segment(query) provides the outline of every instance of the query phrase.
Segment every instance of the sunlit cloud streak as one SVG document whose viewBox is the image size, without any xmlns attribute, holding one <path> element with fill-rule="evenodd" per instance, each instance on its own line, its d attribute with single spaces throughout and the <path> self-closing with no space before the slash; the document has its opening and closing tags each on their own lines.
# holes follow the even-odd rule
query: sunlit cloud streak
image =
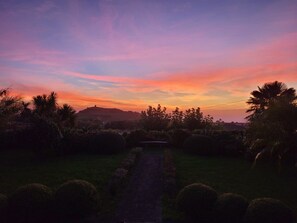
<svg viewBox="0 0 297 223">
<path fill-rule="evenodd" d="M 218 118 L 229 120 L 243 121 L 246 101 L 251 91 L 263 83 L 276 80 L 285 82 L 288 86 L 297 88 L 297 1 L 237 1 L 227 0 L 223 2 L 211 1 L 107 1 L 103 0 L 81 1 L 1 1 L 0 6 L 0 29 L 2 30 L 0 38 L 0 87 L 10 87 L 17 93 L 21 93 L 29 100 L 33 95 L 55 91 L 60 95 L 60 100 L 70 102 L 78 109 L 94 105 L 140 111 L 148 105 L 155 105 L 159 103 L 171 109 L 177 106 L 184 109 L 198 106 Z"/>
</svg>

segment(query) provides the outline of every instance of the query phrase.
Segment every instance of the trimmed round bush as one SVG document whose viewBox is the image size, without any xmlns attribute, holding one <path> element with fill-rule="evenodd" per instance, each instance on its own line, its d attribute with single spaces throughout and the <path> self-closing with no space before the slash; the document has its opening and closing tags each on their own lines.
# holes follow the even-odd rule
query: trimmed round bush
<svg viewBox="0 0 297 223">
<path fill-rule="evenodd" d="M 101 133 L 90 135 L 88 140 L 89 142 L 89 150 L 95 153 L 104 154 L 113 154 L 121 152 L 125 149 L 125 144 L 126 146 L 125 140 L 120 134 L 112 132 L 101 132 Z"/>
<path fill-rule="evenodd" d="M 60 217 L 64 218 L 75 218 L 80 217 L 78 218 L 84 217 L 93 213 L 97 210 L 98 206 L 98 194 L 95 186 L 87 181 L 81 180 L 72 180 L 66 182 L 59 187 L 56 192 L 55 199 L 57 210 Z"/>
<path fill-rule="evenodd" d="M 2 194 L 0 194 L 0 222 L 4 222 L 6 221 L 7 209 L 7 196 L 6 196 Z"/>
<path fill-rule="evenodd" d="M 194 183 L 185 187 L 178 193 L 176 202 L 177 202 L 177 209 L 185 213 L 188 217 L 196 219 L 203 219 L 208 218 L 210 214 L 214 204 L 217 199 L 217 192 L 212 188 L 206 185 L 198 183 Z"/>
<path fill-rule="evenodd" d="M 18 223 L 25 222 L 46 222 L 50 220 L 52 207 L 53 195 L 51 189 L 46 186 L 41 184 L 33 183 L 34 184 L 29 184 L 21 187 L 16 190 L 11 196 L 8 201 L 8 205 L 9 219 L 10 222 Z"/>
<path fill-rule="evenodd" d="M 214 207 L 214 215 L 217 221 L 217 222 L 221 222 L 238 223 L 242 222 L 244 215 L 249 204 L 247 200 L 242 196 L 237 194 L 229 193 L 225 193 L 221 195 L 220 195 L 217 200 Z"/>
<path fill-rule="evenodd" d="M 208 137 L 209 136 L 198 135 L 195 135 L 188 137 L 185 141 L 183 145 L 183 150 L 188 153 L 190 154 L 201 155 L 212 155 L 215 153 L 214 148 L 214 144 L 212 138 Z"/>
<path fill-rule="evenodd" d="M 290 223 L 294 222 L 295 217 L 292 210 L 286 205 L 282 202 L 278 200 L 270 198 L 259 198 L 250 202 L 245 215 L 245 222 L 248 223 L 261 223 L 265 222 L 274 223 Z"/>
</svg>

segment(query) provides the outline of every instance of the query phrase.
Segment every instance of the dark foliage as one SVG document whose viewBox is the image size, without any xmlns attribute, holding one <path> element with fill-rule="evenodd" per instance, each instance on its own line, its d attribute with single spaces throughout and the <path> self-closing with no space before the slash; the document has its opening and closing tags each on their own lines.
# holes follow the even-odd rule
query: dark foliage
<svg viewBox="0 0 297 223">
<path fill-rule="evenodd" d="M 7 206 L 8 202 L 7 201 L 7 197 L 5 195 L 1 194 L 0 195 L 0 222 L 1 222 L 5 223 L 7 219 Z"/>
<path fill-rule="evenodd" d="M 175 130 L 171 130 L 169 133 L 171 139 L 170 141 L 173 146 L 177 148 L 182 148 L 183 145 L 185 140 L 190 136 L 191 136 L 191 133 L 189 131 L 180 129 L 173 129 Z"/>
<path fill-rule="evenodd" d="M 295 218 L 295 217 L 292 210 L 287 206 L 283 203 L 281 201 L 270 198 L 260 198 L 252 201 L 250 203 L 247 209 L 245 216 L 245 222 L 248 223 L 261 223 L 265 222 L 274 223 L 293 223 Z"/>
<path fill-rule="evenodd" d="M 98 202 L 99 200 L 97 191 L 94 185 L 86 181 L 82 180 L 71 180 L 61 185 L 57 190 L 55 196 L 55 206 L 57 210 L 58 217 L 63 218 L 71 219 L 82 218 L 91 214 L 95 212 L 98 208 Z"/>
<path fill-rule="evenodd" d="M 207 136 L 199 135 L 194 135 L 189 137 L 184 141 L 183 148 L 184 152 L 191 154 L 198 155 L 204 155 L 209 156 L 207 155 L 212 155 L 216 154 L 216 149 L 214 146 L 214 142 L 212 138 Z"/>
<path fill-rule="evenodd" d="M 16 190 L 9 198 L 8 205 L 8 210 L 9 222 L 18 223 L 29 223 L 49 222 L 50 220 L 51 213 L 53 201 L 53 195 L 51 189 L 41 184 L 30 184 L 21 187 Z"/>
<path fill-rule="evenodd" d="M 215 146 L 217 150 L 218 155 L 231 156 L 239 156 L 244 154 L 246 150 L 243 141 L 241 132 L 231 131 L 217 131 L 212 136 L 214 140 Z"/>
<path fill-rule="evenodd" d="M 153 138 L 151 137 L 150 137 L 147 131 L 141 129 L 139 130 L 131 131 L 131 132 L 127 134 L 126 139 L 127 147 L 130 148 L 138 146 L 140 146 L 140 143 L 141 141 L 150 140 Z"/>
<path fill-rule="evenodd" d="M 120 135 L 116 133 L 112 132 L 87 133 L 80 131 L 70 131 L 65 134 L 64 140 L 63 138 L 61 149 L 63 152 L 63 154 L 87 153 L 104 154 L 115 154 L 121 152 L 125 150 L 125 139 Z"/>
<path fill-rule="evenodd" d="M 205 222 L 211 218 L 211 214 L 215 201 L 216 203 L 217 197 L 217 193 L 215 190 L 208 186 L 203 184 L 197 183 L 186 186 L 182 189 L 177 196 L 176 202 L 177 202 L 177 209 L 185 213 L 187 217 L 189 217 L 194 220 L 201 221 Z"/>
<path fill-rule="evenodd" d="M 243 220 L 244 215 L 249 204 L 247 200 L 243 196 L 236 194 L 230 193 L 227 193 L 220 195 L 217 200 L 214 207 L 214 215 L 217 223 L 241 223 Z"/>
</svg>

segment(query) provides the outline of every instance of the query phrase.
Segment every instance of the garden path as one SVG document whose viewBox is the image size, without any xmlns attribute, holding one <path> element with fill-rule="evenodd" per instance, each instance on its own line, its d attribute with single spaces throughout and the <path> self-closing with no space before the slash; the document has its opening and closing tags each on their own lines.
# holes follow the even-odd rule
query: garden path
<svg viewBox="0 0 297 223">
<path fill-rule="evenodd" d="M 136 166 L 121 200 L 115 214 L 115 223 L 123 222 L 128 223 L 148 223 L 152 222 L 157 223 L 162 223 L 162 214 L 161 201 L 163 185 L 163 153 L 144 152 Z"/>
</svg>

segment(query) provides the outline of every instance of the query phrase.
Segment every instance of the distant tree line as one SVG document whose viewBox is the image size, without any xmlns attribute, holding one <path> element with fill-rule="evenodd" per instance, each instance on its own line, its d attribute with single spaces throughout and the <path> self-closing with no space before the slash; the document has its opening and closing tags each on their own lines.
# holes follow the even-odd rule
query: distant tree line
<svg viewBox="0 0 297 223">
<path fill-rule="evenodd" d="M 221 127 L 222 121 L 220 120 L 214 122 L 212 117 L 210 115 L 204 116 L 199 107 L 195 108 L 191 108 L 184 111 L 180 110 L 177 106 L 171 113 L 167 113 L 167 109 L 158 104 L 157 108 L 150 106 L 148 106 L 147 110 L 141 112 L 140 125 L 146 130 L 158 130 L 177 129 L 181 129 L 181 128 L 190 130 L 199 129 L 212 129 Z"/>
</svg>

